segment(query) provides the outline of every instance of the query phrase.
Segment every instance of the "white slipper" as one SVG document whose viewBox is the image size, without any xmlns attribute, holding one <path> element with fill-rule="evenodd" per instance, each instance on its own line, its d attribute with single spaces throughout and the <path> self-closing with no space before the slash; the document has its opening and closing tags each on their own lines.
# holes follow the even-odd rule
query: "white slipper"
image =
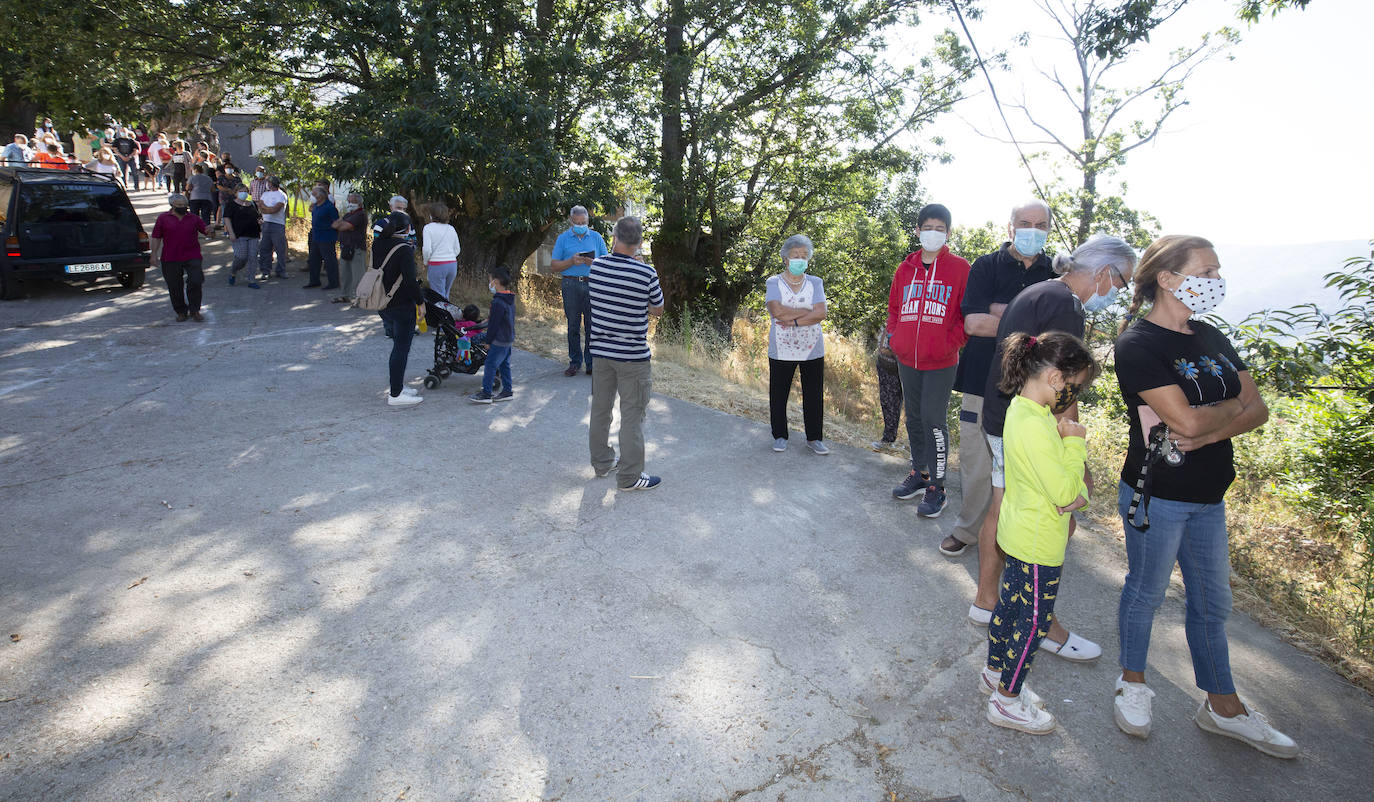
<svg viewBox="0 0 1374 802">
<path fill-rule="evenodd" d="M 1102 655 L 1102 650 L 1099 645 L 1071 632 L 1063 645 L 1046 638 L 1042 639 L 1040 648 L 1071 662 L 1087 663 L 1096 660 Z"/>
<path fill-rule="evenodd" d="M 991 610 L 987 610 L 976 605 L 971 605 L 968 612 L 968 619 L 970 623 L 976 626 L 985 627 L 989 626 L 993 614 Z"/>
</svg>

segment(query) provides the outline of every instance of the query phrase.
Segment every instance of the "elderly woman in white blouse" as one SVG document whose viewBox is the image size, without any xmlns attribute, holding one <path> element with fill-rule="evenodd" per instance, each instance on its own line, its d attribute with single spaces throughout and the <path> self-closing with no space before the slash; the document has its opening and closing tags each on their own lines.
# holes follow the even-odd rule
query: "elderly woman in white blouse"
<svg viewBox="0 0 1374 802">
<path fill-rule="evenodd" d="M 808 237 L 797 233 L 786 240 L 781 249 L 783 271 L 767 280 L 765 301 L 771 320 L 768 351 L 770 370 L 770 414 L 774 452 L 786 451 L 788 439 L 787 406 L 795 373 L 800 372 L 802 392 L 803 420 L 807 445 L 817 456 L 831 453 L 823 440 L 823 419 L 824 343 L 821 322 L 826 318 L 826 302 L 822 279 L 807 273 L 814 254 L 814 246 Z"/>
</svg>

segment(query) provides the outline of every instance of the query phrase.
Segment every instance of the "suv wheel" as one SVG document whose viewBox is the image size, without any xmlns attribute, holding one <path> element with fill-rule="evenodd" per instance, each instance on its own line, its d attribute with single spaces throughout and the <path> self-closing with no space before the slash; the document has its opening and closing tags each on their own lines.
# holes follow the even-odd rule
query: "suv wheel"
<svg viewBox="0 0 1374 802">
<path fill-rule="evenodd" d="M 0 269 L 0 299 L 7 300 L 13 300 L 23 297 L 24 293 L 21 282 L 15 278 L 9 273 L 3 269 Z"/>
<path fill-rule="evenodd" d="M 118 273 L 117 278 L 120 284 L 126 289 L 135 290 L 141 288 L 145 282 L 145 268 L 137 268 L 127 271 Z"/>
</svg>

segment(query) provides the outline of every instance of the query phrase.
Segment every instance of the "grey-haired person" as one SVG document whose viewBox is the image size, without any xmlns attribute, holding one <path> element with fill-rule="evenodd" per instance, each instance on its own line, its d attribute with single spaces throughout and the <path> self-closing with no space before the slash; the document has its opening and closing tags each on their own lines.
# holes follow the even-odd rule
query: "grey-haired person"
<svg viewBox="0 0 1374 802">
<path fill-rule="evenodd" d="M 827 313 L 823 280 L 807 272 L 815 253 L 814 245 L 806 235 L 796 234 L 787 238 L 780 250 L 783 270 L 766 281 L 765 304 L 771 319 L 768 350 L 770 374 L 769 383 L 770 420 L 774 451 L 785 452 L 788 441 L 787 407 L 794 375 L 800 372 L 804 432 L 808 447 L 817 455 L 828 455 L 830 451 L 823 439 L 824 405 L 824 339 L 821 324 Z"/>
</svg>

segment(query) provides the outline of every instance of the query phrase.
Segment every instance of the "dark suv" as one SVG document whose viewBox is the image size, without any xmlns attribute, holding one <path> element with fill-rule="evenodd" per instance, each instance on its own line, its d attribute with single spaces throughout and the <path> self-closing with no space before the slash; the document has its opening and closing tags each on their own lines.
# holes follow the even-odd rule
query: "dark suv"
<svg viewBox="0 0 1374 802">
<path fill-rule="evenodd" d="M 96 277 L 112 275 L 127 289 L 142 287 L 149 262 L 149 240 L 125 191 L 113 179 L 94 173 L 23 167 L 0 167 L 0 233 L 6 246 L 0 253 L 0 299 L 21 298 L 24 283 L 36 279 L 60 279 L 83 278 L 93 281 Z"/>
</svg>

